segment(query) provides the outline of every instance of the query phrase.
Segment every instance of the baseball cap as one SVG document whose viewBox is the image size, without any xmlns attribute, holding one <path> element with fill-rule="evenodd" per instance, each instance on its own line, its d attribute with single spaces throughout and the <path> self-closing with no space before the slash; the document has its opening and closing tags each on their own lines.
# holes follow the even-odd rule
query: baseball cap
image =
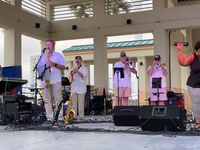
<svg viewBox="0 0 200 150">
<path fill-rule="evenodd" d="M 82 57 L 80 56 L 76 56 L 75 59 L 79 59 L 82 60 Z"/>
<path fill-rule="evenodd" d="M 154 58 L 155 61 L 160 61 L 161 57 L 160 55 L 155 55 Z"/>
<path fill-rule="evenodd" d="M 126 55 L 127 54 L 123 51 L 120 52 L 120 57 L 125 57 Z"/>
</svg>

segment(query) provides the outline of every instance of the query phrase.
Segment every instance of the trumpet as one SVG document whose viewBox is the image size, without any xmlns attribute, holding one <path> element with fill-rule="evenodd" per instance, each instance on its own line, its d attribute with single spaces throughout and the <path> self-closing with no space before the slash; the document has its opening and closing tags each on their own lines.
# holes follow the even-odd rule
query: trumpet
<svg viewBox="0 0 200 150">
<path fill-rule="evenodd" d="M 157 61 L 155 64 L 155 67 L 158 68 L 161 66 L 160 62 Z"/>
<path fill-rule="evenodd" d="M 129 67 L 130 68 L 135 68 L 135 61 L 130 60 L 132 59 L 127 58 L 126 60 Z"/>
</svg>

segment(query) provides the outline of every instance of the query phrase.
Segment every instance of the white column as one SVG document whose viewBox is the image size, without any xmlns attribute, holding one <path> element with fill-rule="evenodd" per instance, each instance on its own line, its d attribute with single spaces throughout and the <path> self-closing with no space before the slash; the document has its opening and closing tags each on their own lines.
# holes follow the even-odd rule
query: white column
<svg viewBox="0 0 200 150">
<path fill-rule="evenodd" d="M 108 86 L 108 68 L 107 51 L 107 37 L 102 35 L 98 35 L 94 37 L 94 86 L 97 87 L 107 88 Z"/>
<path fill-rule="evenodd" d="M 8 30 L 4 30 L 4 50 L 5 48 L 4 53 L 4 66 L 21 65 L 21 32 L 17 30 L 13 29 L 6 29 Z"/>
<path fill-rule="evenodd" d="M 155 11 L 159 11 L 163 9 L 167 6 L 167 1 L 165 0 L 153 0 L 153 10 Z"/>
<path fill-rule="evenodd" d="M 185 103 L 185 107 L 189 114 L 191 110 L 191 96 L 190 98 L 186 83 L 190 74 L 191 69 L 189 68 L 191 67 L 181 67 L 181 82 L 182 92 L 184 95 Z M 194 49 L 192 44 L 194 40 L 193 39 L 192 35 L 192 31 L 188 29 L 186 30 L 181 30 L 184 36 L 184 40 L 189 42 L 189 47 L 185 47 L 183 48 L 183 52 L 185 56 L 191 54 L 193 52 L 193 48 Z"/>
<path fill-rule="evenodd" d="M 52 7 L 47 1 L 46 6 L 46 19 L 49 21 L 53 20 L 52 19 Z"/>
<path fill-rule="evenodd" d="M 177 92 L 181 92 L 181 66 L 178 62 L 178 54 L 176 46 L 173 46 L 173 43 L 177 41 L 179 41 L 183 39 L 184 39 L 183 34 L 179 31 L 181 30 L 176 30 L 178 31 L 171 31 L 170 36 L 170 48 L 171 52 L 170 50 L 171 55 L 170 53 L 171 61 L 171 88 L 172 86 L 171 90 Z"/>
<path fill-rule="evenodd" d="M 21 10 L 21 6 L 22 2 L 21 0 L 12 0 L 10 1 L 12 5 L 13 3 L 17 9 L 18 8 L 20 10 Z"/>
<path fill-rule="evenodd" d="M 169 44 L 169 36 L 168 31 L 167 31 L 163 29 L 157 29 L 159 30 L 155 30 L 153 31 L 154 37 L 154 54 L 157 54 L 161 56 L 161 59 L 162 63 L 165 63 L 167 67 L 168 73 L 169 71 Z M 170 86 L 169 81 L 170 80 L 169 77 L 169 72 L 167 75 L 167 81 L 168 87 Z"/>
<path fill-rule="evenodd" d="M 146 57 L 138 57 L 137 60 L 138 64 L 138 68 L 139 84 L 139 104 L 142 105 L 146 104 L 148 102 L 144 100 L 148 99 L 147 98 L 147 88 L 148 90 L 147 84 L 148 86 L 147 82 L 148 84 L 147 79 L 147 69 L 145 68 L 149 67 L 147 65 L 147 61 Z"/>
<path fill-rule="evenodd" d="M 95 0 L 94 2 L 93 0 L 94 6 L 94 18 L 98 18 L 98 19 L 105 15 L 105 1 L 103 0 Z"/>
</svg>

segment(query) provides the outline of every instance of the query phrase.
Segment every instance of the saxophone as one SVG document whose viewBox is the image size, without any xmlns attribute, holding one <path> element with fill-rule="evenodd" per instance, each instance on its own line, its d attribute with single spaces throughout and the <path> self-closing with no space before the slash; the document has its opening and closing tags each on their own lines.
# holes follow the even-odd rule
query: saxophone
<svg viewBox="0 0 200 150">
<path fill-rule="evenodd" d="M 50 80 L 45 80 L 46 88 L 50 88 Z M 51 55 L 51 53 L 49 51 L 47 54 L 47 59 L 49 62 Z M 49 70 L 51 74 L 51 66 L 49 69 Z"/>
<path fill-rule="evenodd" d="M 75 113 L 75 112 L 72 107 L 72 101 L 71 96 L 68 101 L 66 102 L 68 102 L 68 106 L 65 112 L 64 113 L 64 124 L 67 125 L 71 124 L 73 117 L 74 119 Z"/>
</svg>

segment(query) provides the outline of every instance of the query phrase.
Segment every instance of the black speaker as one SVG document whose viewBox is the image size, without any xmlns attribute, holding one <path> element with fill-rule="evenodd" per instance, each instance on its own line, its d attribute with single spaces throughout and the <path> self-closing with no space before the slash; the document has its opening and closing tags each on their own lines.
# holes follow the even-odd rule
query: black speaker
<svg viewBox="0 0 200 150">
<path fill-rule="evenodd" d="M 6 96 L 0 96 L 0 124 L 2 125 L 6 125 L 10 123 L 15 122 L 17 121 L 18 107 L 18 102 L 16 100 L 16 96 L 12 95 L 8 95 Z"/>
<path fill-rule="evenodd" d="M 132 20 L 131 19 L 127 19 L 126 22 L 127 24 L 131 24 L 132 22 Z"/>
<path fill-rule="evenodd" d="M 77 25 L 72 25 L 72 30 L 77 30 Z"/>
<path fill-rule="evenodd" d="M 105 99 L 104 95 L 100 95 L 96 96 L 93 96 L 93 98 L 90 102 L 89 108 L 90 106 L 90 112 L 91 114 L 102 115 L 104 114 L 104 97 Z"/>
<path fill-rule="evenodd" d="M 113 117 L 114 125 L 117 126 L 139 126 L 140 124 L 139 118 L 140 108 L 139 106 L 115 106 L 113 112 Z"/>
<path fill-rule="evenodd" d="M 140 119 L 141 123 L 140 125 L 142 129 L 142 130 L 151 131 L 185 131 L 186 127 L 186 112 L 183 108 L 176 106 L 171 105 L 169 106 L 142 106 L 141 108 L 140 115 Z"/>
<path fill-rule="evenodd" d="M 40 23 L 35 23 L 35 27 L 38 28 L 40 28 Z"/>
<path fill-rule="evenodd" d="M 91 94 L 92 86 L 91 85 L 87 85 L 86 88 L 87 90 L 85 96 L 84 108 L 84 112 L 85 114 L 89 114 L 89 110 L 90 112 L 89 108 L 89 104 L 91 100 Z"/>
</svg>

